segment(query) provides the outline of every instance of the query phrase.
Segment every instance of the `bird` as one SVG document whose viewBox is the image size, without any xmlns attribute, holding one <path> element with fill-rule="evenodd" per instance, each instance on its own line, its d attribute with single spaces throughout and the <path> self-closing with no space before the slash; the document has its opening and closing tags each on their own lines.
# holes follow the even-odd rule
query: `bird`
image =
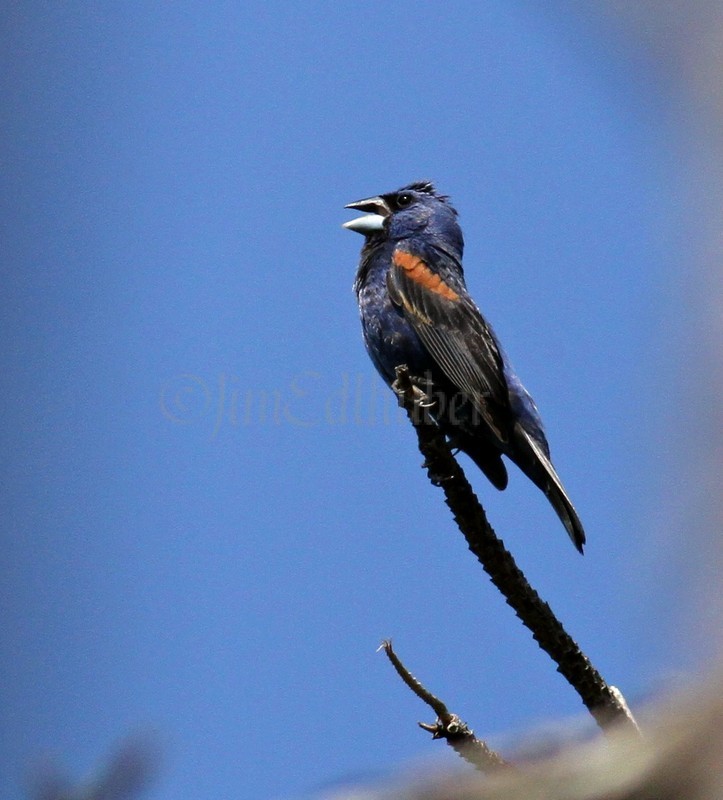
<svg viewBox="0 0 723 800">
<path fill-rule="evenodd" d="M 550 450 L 537 406 L 515 372 L 494 331 L 467 291 L 463 267 L 464 240 L 457 213 L 448 196 L 438 193 L 432 181 L 417 181 L 391 192 L 352 202 L 344 207 L 364 213 L 342 226 L 365 236 L 354 284 L 366 349 L 377 371 L 392 389 L 398 366 L 405 365 L 432 402 L 431 414 L 452 445 L 469 456 L 495 488 L 505 490 L 509 479 L 503 456 L 510 460 L 545 494 L 580 554 L 586 540 L 582 523 L 550 459 Z"/>
</svg>

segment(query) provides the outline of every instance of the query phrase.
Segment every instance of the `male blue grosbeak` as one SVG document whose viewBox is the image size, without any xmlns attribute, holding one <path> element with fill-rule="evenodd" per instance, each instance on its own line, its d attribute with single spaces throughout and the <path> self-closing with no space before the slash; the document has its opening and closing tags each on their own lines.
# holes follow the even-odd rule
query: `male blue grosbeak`
<svg viewBox="0 0 723 800">
<path fill-rule="evenodd" d="M 496 488 L 505 489 L 509 477 L 501 456 L 506 455 L 543 491 L 563 523 L 576 548 L 582 553 L 585 540 L 583 527 L 550 460 L 549 448 L 535 403 L 514 372 L 493 331 L 466 290 L 462 266 L 463 238 L 456 212 L 446 196 L 438 194 L 430 182 L 416 182 L 390 193 L 353 202 L 345 207 L 369 213 L 343 226 L 366 236 L 355 283 L 366 347 L 376 368 L 390 387 L 396 379 L 395 367 L 405 364 L 434 403 L 430 412 L 453 444 L 469 455 Z"/>
</svg>

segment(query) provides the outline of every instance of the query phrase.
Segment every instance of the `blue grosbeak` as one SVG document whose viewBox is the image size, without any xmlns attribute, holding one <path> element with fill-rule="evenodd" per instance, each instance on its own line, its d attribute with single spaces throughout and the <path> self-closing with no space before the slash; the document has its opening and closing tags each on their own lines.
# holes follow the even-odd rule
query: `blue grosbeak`
<svg viewBox="0 0 723 800">
<path fill-rule="evenodd" d="M 543 491 L 560 518 L 577 549 L 582 553 L 585 540 L 583 527 L 550 460 L 549 448 L 535 403 L 514 372 L 493 331 L 466 290 L 462 265 L 463 235 L 448 197 L 438 194 L 430 182 L 416 182 L 390 193 L 353 202 L 346 207 L 367 213 L 343 226 L 366 237 L 355 282 L 366 348 L 377 370 L 390 387 L 396 379 L 395 367 L 405 364 L 433 402 L 431 413 L 451 442 L 471 458 L 496 488 L 506 488 L 508 477 L 502 454 L 511 460 Z"/>
</svg>

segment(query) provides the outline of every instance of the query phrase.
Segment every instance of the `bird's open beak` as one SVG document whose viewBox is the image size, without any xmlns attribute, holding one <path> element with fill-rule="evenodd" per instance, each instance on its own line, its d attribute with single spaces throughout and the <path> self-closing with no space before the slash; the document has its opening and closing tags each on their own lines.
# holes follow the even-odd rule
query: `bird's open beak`
<svg viewBox="0 0 723 800">
<path fill-rule="evenodd" d="M 384 199 L 378 196 L 353 202 L 344 207 L 365 212 L 370 212 L 361 217 L 349 221 L 343 224 L 344 228 L 366 235 L 372 234 L 382 230 L 385 218 L 391 213 L 389 207 Z"/>
</svg>

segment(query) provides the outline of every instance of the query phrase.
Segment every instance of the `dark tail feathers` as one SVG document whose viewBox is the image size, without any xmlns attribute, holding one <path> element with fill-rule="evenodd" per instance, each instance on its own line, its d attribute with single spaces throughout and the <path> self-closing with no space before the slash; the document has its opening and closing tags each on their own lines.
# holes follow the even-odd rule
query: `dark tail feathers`
<svg viewBox="0 0 723 800">
<path fill-rule="evenodd" d="M 565 527 L 574 545 L 581 554 L 586 540 L 585 533 L 581 522 L 548 456 L 537 442 L 517 423 L 514 428 L 516 451 L 514 459 L 517 464 L 534 483 L 543 491 Z"/>
</svg>

